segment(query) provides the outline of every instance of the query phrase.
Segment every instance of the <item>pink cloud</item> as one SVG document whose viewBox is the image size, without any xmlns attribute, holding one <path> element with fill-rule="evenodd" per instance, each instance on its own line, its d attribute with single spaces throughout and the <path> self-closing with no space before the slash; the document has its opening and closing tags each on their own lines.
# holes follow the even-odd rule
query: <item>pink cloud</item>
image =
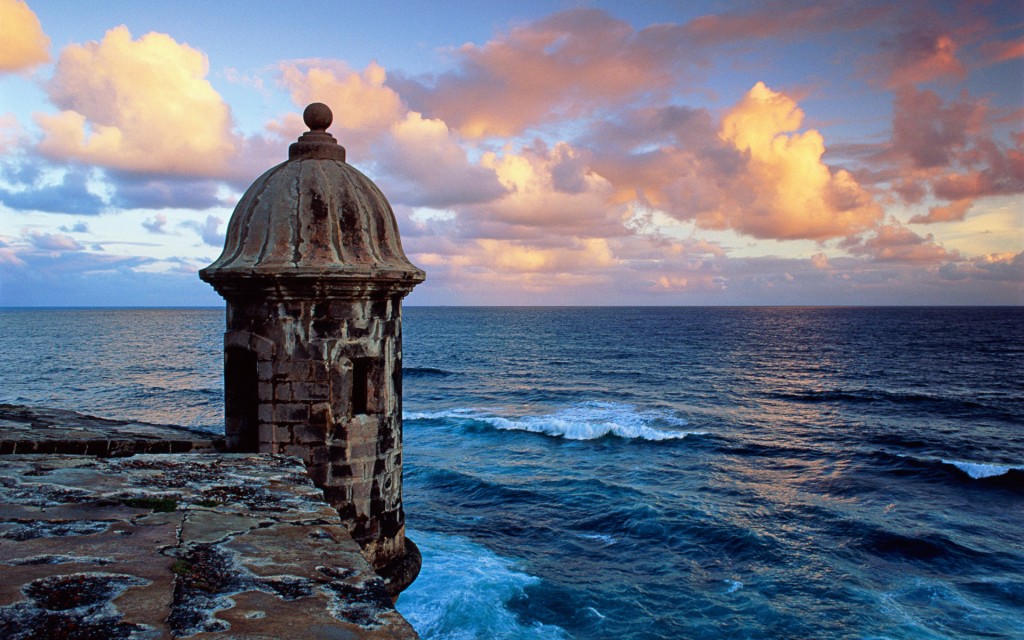
<svg viewBox="0 0 1024 640">
<path fill-rule="evenodd" d="M 34 117 L 45 135 L 38 148 L 41 154 L 53 159 L 82 161 L 128 172 L 187 175 L 227 176 L 233 172 L 231 165 L 242 143 L 233 133 L 230 109 L 206 79 L 208 64 L 205 54 L 160 33 L 148 33 L 135 41 L 125 26 L 108 30 L 102 41 L 64 47 L 61 53 L 54 76 L 47 87 L 51 100 L 63 110 L 55 115 L 39 113 Z"/>
<path fill-rule="evenodd" d="M 966 75 L 966 69 L 957 56 L 958 47 L 952 35 L 917 31 L 911 31 L 898 34 L 896 44 L 889 59 L 890 73 L 886 84 L 891 87 L 901 87 L 919 84 L 938 79 L 963 79 Z"/>
<path fill-rule="evenodd" d="M 984 100 L 973 100 L 964 92 L 958 100 L 946 103 L 934 91 L 905 88 L 897 91 L 894 107 L 892 143 L 888 152 L 874 159 L 878 162 L 891 162 L 893 169 L 885 178 L 905 202 L 920 202 L 929 190 L 939 199 L 951 201 L 928 216 L 918 216 L 913 222 L 921 222 L 933 219 L 952 220 L 965 205 L 955 203 L 993 195 L 1002 195 L 1024 192 L 1024 139 L 1019 135 L 1011 135 L 1011 144 L 1003 144 L 992 138 L 989 108 Z"/>
<path fill-rule="evenodd" d="M 23 0 L 0 0 L 0 42 L 4 43 L 0 49 L 0 72 L 16 72 L 28 70 L 50 60 L 49 50 L 50 39 L 44 32 L 38 18 Z"/>
<path fill-rule="evenodd" d="M 1020 39 L 986 43 L 982 46 L 982 50 L 990 63 L 999 63 L 1024 57 L 1024 38 Z"/>
<path fill-rule="evenodd" d="M 972 199 L 962 199 L 943 206 L 935 206 L 931 207 L 926 215 L 915 215 L 908 221 L 913 224 L 925 224 L 943 222 L 959 221 L 963 220 L 973 203 Z"/>
<path fill-rule="evenodd" d="M 965 98 L 946 106 L 938 95 L 930 90 L 917 91 L 914 87 L 897 90 L 894 108 L 892 141 L 895 153 L 908 156 L 916 168 L 929 168 L 947 166 L 952 162 L 957 153 L 966 147 L 971 136 L 979 132 L 984 124 L 985 108 L 983 103 L 969 102 Z"/>
<path fill-rule="evenodd" d="M 752 39 L 781 38 L 804 36 L 809 33 L 830 33 L 840 30 L 855 30 L 874 25 L 892 13 L 892 8 L 884 6 L 871 6 L 866 3 L 825 3 L 761 2 L 753 10 L 729 12 L 700 16 L 687 23 L 682 30 L 688 39 L 697 44 L 705 45 L 748 41 Z"/>
<path fill-rule="evenodd" d="M 948 250 L 936 243 L 932 235 L 921 236 L 894 221 L 876 227 L 873 235 L 847 248 L 851 254 L 868 256 L 878 262 L 888 262 L 930 264 L 960 260 L 961 256 L 958 252 Z"/>
<path fill-rule="evenodd" d="M 668 90 L 677 80 L 673 71 L 678 65 L 676 54 L 681 52 L 681 42 L 660 46 L 649 46 L 658 29 L 636 31 L 627 23 L 598 10 L 575 8 L 511 30 L 482 45 L 466 44 L 455 51 L 458 69 L 433 78 L 401 81 L 398 85 L 418 109 L 442 119 L 468 137 L 506 136 L 515 135 L 530 126 L 560 118 L 581 116 L 647 92 Z"/>
</svg>

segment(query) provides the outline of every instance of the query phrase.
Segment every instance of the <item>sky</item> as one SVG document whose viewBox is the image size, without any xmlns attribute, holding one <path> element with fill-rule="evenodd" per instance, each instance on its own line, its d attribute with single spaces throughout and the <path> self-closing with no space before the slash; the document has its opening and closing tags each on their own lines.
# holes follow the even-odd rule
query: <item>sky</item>
<svg viewBox="0 0 1024 640">
<path fill-rule="evenodd" d="M 406 300 L 420 305 L 1024 305 L 1024 3 L 1010 1 L 768 1 L 736 2 L 622 1 L 416 2 L 94 1 L 0 0 L 0 300 L 0 306 L 213 306 L 223 302 L 195 273 L 218 257 L 234 205 L 257 176 L 287 158 L 287 146 L 305 130 L 300 113 L 309 102 L 326 102 L 335 112 L 331 132 L 348 151 L 348 162 L 378 183 L 396 211 L 405 252 L 428 276 Z"/>
</svg>

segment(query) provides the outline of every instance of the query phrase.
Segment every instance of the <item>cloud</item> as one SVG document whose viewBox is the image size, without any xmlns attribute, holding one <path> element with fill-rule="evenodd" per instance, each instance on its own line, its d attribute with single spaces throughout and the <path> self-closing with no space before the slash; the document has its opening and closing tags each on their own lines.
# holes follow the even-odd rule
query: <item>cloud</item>
<svg viewBox="0 0 1024 640">
<path fill-rule="evenodd" d="M 935 264 L 962 258 L 958 252 L 948 250 L 936 243 L 932 234 L 921 236 L 894 221 L 876 228 L 872 236 L 848 247 L 850 253 L 856 255 L 865 255 L 878 262 L 919 263 Z"/>
<path fill-rule="evenodd" d="M 454 52 L 457 69 L 433 77 L 399 78 L 393 83 L 418 111 L 446 121 L 464 135 L 474 138 L 515 135 L 532 126 L 558 118 L 579 117 L 649 92 L 667 90 L 675 82 L 685 60 L 674 55 L 682 51 L 682 43 L 658 37 L 657 30 L 636 32 L 630 25 L 597 9 L 572 9 L 511 30 L 481 45 L 465 44 Z"/>
<path fill-rule="evenodd" d="M 54 75 L 46 87 L 52 102 L 63 110 L 55 115 L 36 113 L 35 120 L 45 134 L 37 150 L 51 159 L 80 161 L 132 173 L 217 176 L 231 175 L 231 160 L 237 155 L 241 142 L 232 132 L 231 110 L 205 78 L 209 66 L 205 54 L 164 34 L 152 32 L 134 40 L 125 25 L 107 31 L 102 41 L 67 46 L 61 52 Z"/>
<path fill-rule="evenodd" d="M 935 206 L 931 207 L 926 215 L 915 215 L 908 221 L 912 224 L 928 224 L 933 223 L 959 221 L 963 220 L 973 203 L 972 199 L 962 199 L 943 206 Z"/>
<path fill-rule="evenodd" d="M 951 201 L 925 216 L 917 216 L 912 222 L 945 221 L 962 218 L 967 206 L 963 202 L 987 196 L 1024 193 L 1024 136 L 1010 136 L 1010 144 L 1000 143 L 992 135 L 986 100 L 974 100 L 963 91 L 957 99 L 946 103 L 934 91 L 905 88 L 897 91 L 894 106 L 891 146 L 888 153 L 879 155 L 874 161 L 891 163 L 892 168 L 886 177 L 905 202 L 920 202 L 930 189 L 935 198 Z"/>
<path fill-rule="evenodd" d="M 461 220 L 476 237 L 535 240 L 543 235 L 566 241 L 570 238 L 590 237 L 605 238 L 630 233 L 625 227 L 625 208 L 609 201 L 613 191 L 611 182 L 588 168 L 588 164 L 579 158 L 578 151 L 563 141 L 550 148 L 540 142 L 519 151 L 505 149 L 503 153 L 486 152 L 480 163 L 495 173 L 506 193 L 490 203 L 465 208 L 467 215 Z"/>
<path fill-rule="evenodd" d="M 732 197 L 732 207 L 723 207 L 709 215 L 698 216 L 698 220 L 711 227 L 730 227 L 759 238 L 791 239 L 802 238 L 819 240 L 856 233 L 871 227 L 881 216 L 881 208 L 846 170 L 833 171 L 820 160 L 825 150 L 822 136 L 815 129 L 796 134 L 803 120 L 803 112 L 792 99 L 758 82 L 723 119 L 720 136 L 748 158 L 745 175 L 740 176 Z M 738 201 L 738 194 L 746 194 L 746 202 Z"/>
<path fill-rule="evenodd" d="M 374 155 L 380 167 L 389 177 L 389 197 L 413 206 L 444 207 L 492 200 L 506 192 L 492 168 L 470 165 L 465 149 L 452 138 L 449 129 L 442 120 L 425 119 L 417 112 L 408 112 L 402 120 L 392 125 L 388 133 L 377 146 Z"/>
<path fill-rule="evenodd" d="M 27 169 L 21 176 L 33 181 L 18 190 L 0 189 L 0 202 L 14 210 L 27 210 L 76 215 L 98 215 L 109 207 L 103 198 L 87 189 L 90 177 L 87 169 L 72 169 L 64 172 L 58 183 L 54 184 L 45 181 L 36 169 Z"/>
<path fill-rule="evenodd" d="M 225 240 L 225 234 L 217 232 L 220 226 L 224 221 L 220 218 L 208 214 L 204 222 L 190 221 L 185 221 L 179 224 L 179 226 L 193 230 L 199 235 L 204 244 L 215 247 L 223 248 Z"/>
<path fill-rule="evenodd" d="M 411 205 L 442 208 L 491 200 L 505 192 L 493 170 L 471 163 L 463 146 L 443 120 L 424 118 L 421 113 L 409 110 L 395 91 L 385 85 L 386 70 L 373 62 L 361 72 L 356 72 L 337 62 L 315 60 L 282 65 L 282 82 L 290 91 L 294 102 L 299 105 L 317 101 L 330 105 L 334 114 L 333 134 L 347 149 L 349 162 L 370 164 L 372 158 L 376 176 L 393 202 Z M 298 126 L 287 120 L 274 126 L 282 132 Z"/>
<path fill-rule="evenodd" d="M 25 71 L 50 60 L 49 50 L 50 40 L 43 30 L 38 18 L 23 0 L 0 0 L 0 41 L 3 45 L 0 49 L 0 73 Z"/>
<path fill-rule="evenodd" d="M 817 253 L 812 255 L 810 259 L 811 263 L 815 269 L 822 270 L 827 270 L 832 268 L 832 266 L 827 255 L 823 253 Z"/>
<path fill-rule="evenodd" d="M 79 243 L 72 237 L 62 234 L 55 234 L 47 233 L 37 230 L 31 230 L 25 238 L 33 248 L 43 251 L 54 252 L 82 251 L 85 247 Z"/>
<path fill-rule="evenodd" d="M 943 101 L 934 91 L 928 90 L 919 91 L 911 87 L 901 89 L 896 92 L 892 130 L 892 142 L 895 153 L 909 157 L 914 167 L 924 169 L 948 166 L 960 151 L 966 147 L 971 136 L 979 132 L 983 126 L 985 112 L 982 104 L 969 102 L 964 99 L 946 106 Z"/>
<path fill-rule="evenodd" d="M 153 218 L 145 220 L 141 224 L 144 229 L 153 234 L 166 234 L 167 232 L 165 228 L 168 222 L 167 216 L 161 213 L 157 213 Z"/>
<path fill-rule="evenodd" d="M 213 179 L 191 179 L 179 177 L 159 177 L 114 171 L 107 171 L 114 188 L 111 204 L 120 208 L 162 209 L 167 208 L 180 208 L 198 210 L 234 205 L 234 202 L 226 202 L 220 195 L 221 183 Z"/>
<path fill-rule="evenodd" d="M 6 154 L 13 150 L 17 145 L 22 134 L 21 129 L 16 117 L 13 113 L 4 113 L 0 115 L 0 154 Z"/>
<path fill-rule="evenodd" d="M 1003 62 L 1020 58 L 1024 58 L 1024 37 L 1016 40 L 1010 40 L 986 43 L 982 45 L 982 50 L 986 56 L 989 63 L 992 64 Z"/>
<path fill-rule="evenodd" d="M 357 162 L 366 156 L 371 143 L 404 118 L 407 109 L 396 91 L 385 85 L 386 70 L 375 62 L 371 63 L 361 72 L 354 71 L 342 62 L 316 59 L 284 63 L 280 66 L 281 82 L 290 93 L 294 103 L 302 108 L 312 102 L 322 102 L 330 106 L 334 115 L 331 130 L 342 145 L 346 147 Z M 306 129 L 296 114 L 283 128 L 290 137 Z"/>
<path fill-rule="evenodd" d="M 66 225 L 62 225 L 58 228 L 63 232 L 68 233 L 74 232 L 75 233 L 89 233 L 90 231 L 88 224 L 82 221 L 79 221 L 74 225 L 70 227 Z"/>
<path fill-rule="evenodd" d="M 1003 281 L 1017 284 L 1019 294 L 1024 282 L 1024 251 L 1016 254 L 1008 253 L 985 255 L 970 261 L 959 263 L 949 263 L 942 266 L 939 271 L 941 277 L 947 280 L 982 280 Z M 1012 302 L 1008 299 L 1004 302 Z"/>
<path fill-rule="evenodd" d="M 802 37 L 809 33 L 834 33 L 838 30 L 855 30 L 874 25 L 891 13 L 891 8 L 884 6 L 872 6 L 867 3 L 842 3 L 794 2 L 758 2 L 753 9 L 706 15 L 695 18 L 680 30 L 692 44 L 703 46 L 736 42 L 744 43 L 754 39 Z"/>
<path fill-rule="evenodd" d="M 890 74 L 886 84 L 890 87 L 902 87 L 919 84 L 938 79 L 960 80 L 966 76 L 966 69 L 957 56 L 958 47 L 953 37 L 949 34 L 918 30 L 913 30 L 897 34 L 896 44 L 892 46 L 887 61 L 890 68 Z"/>
</svg>

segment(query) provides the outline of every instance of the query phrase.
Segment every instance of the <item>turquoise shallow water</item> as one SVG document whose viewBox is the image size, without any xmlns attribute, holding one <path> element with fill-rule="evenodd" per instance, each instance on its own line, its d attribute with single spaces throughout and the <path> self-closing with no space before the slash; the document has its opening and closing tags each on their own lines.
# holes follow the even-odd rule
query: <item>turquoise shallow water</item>
<svg viewBox="0 0 1024 640">
<path fill-rule="evenodd" d="M 407 308 L 405 322 L 405 497 L 407 522 L 425 557 L 424 573 L 398 603 L 401 610 L 427 638 L 1024 638 L 1024 313 L 1021 309 Z M 0 310 L 0 401 L 42 404 L 116 416 L 221 429 L 220 337 L 224 312 L 217 310 Z"/>
</svg>

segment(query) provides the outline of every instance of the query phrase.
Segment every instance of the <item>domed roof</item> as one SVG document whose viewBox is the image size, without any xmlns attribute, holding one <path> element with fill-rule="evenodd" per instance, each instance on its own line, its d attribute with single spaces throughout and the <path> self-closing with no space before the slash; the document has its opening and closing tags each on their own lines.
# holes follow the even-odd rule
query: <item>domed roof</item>
<svg viewBox="0 0 1024 640">
<path fill-rule="evenodd" d="M 386 285 L 408 290 L 426 278 L 424 272 L 414 266 L 404 254 L 394 213 L 382 192 L 369 178 L 345 162 L 345 150 L 326 130 L 333 118 L 329 107 L 317 102 L 306 108 L 303 118 L 310 130 L 289 147 L 289 160 L 270 169 L 254 182 L 237 204 L 228 226 L 223 254 L 198 274 L 222 293 L 241 293 L 247 283 L 258 290 L 265 287 L 267 279 L 275 281 L 274 287 L 316 282 L 318 289 L 340 287 L 347 289 L 362 283 Z"/>
</svg>

